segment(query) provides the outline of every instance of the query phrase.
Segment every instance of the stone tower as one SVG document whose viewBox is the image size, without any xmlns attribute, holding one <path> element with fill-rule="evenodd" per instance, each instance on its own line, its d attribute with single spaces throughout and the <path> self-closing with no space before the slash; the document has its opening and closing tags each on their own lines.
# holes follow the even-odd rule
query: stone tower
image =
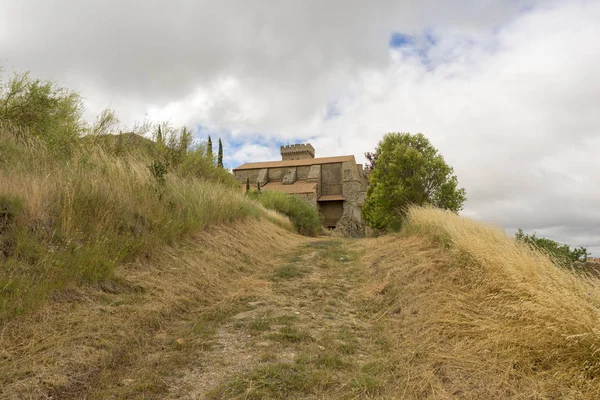
<svg viewBox="0 0 600 400">
<path fill-rule="evenodd" d="M 280 153 L 282 157 L 282 161 L 293 160 L 315 159 L 315 150 L 309 142 L 305 144 L 295 144 L 283 146 L 280 147 Z"/>
</svg>

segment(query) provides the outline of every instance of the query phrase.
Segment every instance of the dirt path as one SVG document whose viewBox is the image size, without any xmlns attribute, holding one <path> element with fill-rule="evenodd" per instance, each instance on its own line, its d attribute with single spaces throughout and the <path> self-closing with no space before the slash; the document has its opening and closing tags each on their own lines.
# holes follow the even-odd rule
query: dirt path
<svg viewBox="0 0 600 400">
<path fill-rule="evenodd" d="M 342 398 L 390 398 L 390 383 L 386 380 L 392 361 L 387 358 L 388 342 L 383 328 L 375 323 L 370 303 L 362 300 L 355 294 L 367 276 L 360 266 L 356 242 L 339 239 L 323 239 L 304 244 L 282 258 L 280 266 L 262 278 L 272 282 L 270 289 L 257 295 L 255 300 L 246 303 L 241 312 L 221 318 L 212 335 L 211 347 L 197 354 L 192 368 L 170 381 L 169 399 L 225 399 L 302 398 L 311 399 Z"/>
</svg>

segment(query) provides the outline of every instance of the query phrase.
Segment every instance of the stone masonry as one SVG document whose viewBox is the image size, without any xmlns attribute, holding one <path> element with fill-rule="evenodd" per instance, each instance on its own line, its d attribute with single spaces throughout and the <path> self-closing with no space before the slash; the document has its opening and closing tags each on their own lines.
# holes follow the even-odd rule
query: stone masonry
<svg viewBox="0 0 600 400">
<path fill-rule="evenodd" d="M 296 144 L 280 147 L 282 161 L 256 162 L 244 164 L 234 169 L 234 175 L 244 189 L 248 178 L 253 188 L 259 183 L 262 190 L 274 190 L 298 196 L 320 211 L 323 217 L 324 226 L 329 229 L 335 229 L 346 236 L 355 237 L 363 236 L 364 230 L 361 214 L 361 209 L 365 199 L 368 180 L 361 164 L 357 164 L 353 155 L 331 157 L 315 158 L 315 150 L 311 144 Z"/>
</svg>

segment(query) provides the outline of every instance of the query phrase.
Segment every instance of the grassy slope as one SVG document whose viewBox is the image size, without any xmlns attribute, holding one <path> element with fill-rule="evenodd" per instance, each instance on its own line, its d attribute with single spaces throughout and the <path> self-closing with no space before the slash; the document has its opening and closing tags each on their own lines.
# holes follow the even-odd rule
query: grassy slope
<svg viewBox="0 0 600 400">
<path fill-rule="evenodd" d="M 74 286 L 56 293 L 36 312 L 4 325 L 0 339 L 0 398 L 59 398 L 63 399 L 108 398 L 107 392 L 118 398 L 164 398 L 168 378 L 194 361 L 191 357 L 212 345 L 216 327 L 224 319 L 242 310 L 267 288 L 268 283 L 258 277 L 273 268 L 274 254 L 287 251 L 302 242 L 302 238 L 269 222 L 253 219 L 211 227 L 180 241 L 176 246 L 167 246 L 151 260 L 141 259 L 115 270 L 113 278 L 92 285 Z"/>
<path fill-rule="evenodd" d="M 246 200 L 237 188 L 237 183 L 229 174 L 210 165 L 201 155 L 189 154 L 166 178 L 166 182 L 162 188 L 147 168 L 152 158 L 140 151 L 114 153 L 86 141 L 62 149 L 49 148 L 46 143 L 9 127 L 0 127 L 0 262 L 0 321 L 35 310 L 54 292 L 72 284 L 90 283 L 109 278 L 116 267 L 139 258 L 153 258 L 165 245 L 176 242 L 191 232 L 210 225 L 231 222 L 249 217 L 266 217 L 289 227 L 289 222 L 266 211 L 256 203 Z"/>
<path fill-rule="evenodd" d="M 395 336 L 395 354 L 397 369 L 398 393 L 407 398 L 573 398 L 600 399 L 600 286 L 597 280 L 584 278 L 556 266 L 544 256 L 517 243 L 500 229 L 436 210 L 415 208 L 409 213 L 410 221 L 403 234 L 365 241 L 363 246 L 367 253 L 364 260 L 373 272 L 373 282 L 363 291 L 366 296 L 381 306 L 380 316 L 389 320 L 390 336 Z"/>
<path fill-rule="evenodd" d="M 188 158 L 167 177 L 162 199 L 148 167 L 150 159 L 139 152 L 116 155 L 97 146 L 75 146 L 60 152 L 4 126 L 0 132 L 0 397 L 77 398 L 103 388 L 124 398 L 164 393 L 166 368 L 184 368 L 194 350 L 210 347 L 211 333 L 222 319 L 238 312 L 266 286 L 257 276 L 274 267 L 272 254 L 297 246 L 302 239 L 264 220 L 292 229 L 288 221 L 240 195 L 237 184 L 227 187 L 227 178 L 200 159 Z M 363 242 L 365 274 L 372 273 L 370 283 L 354 288 L 356 297 L 367 299 L 376 324 L 385 321 L 389 351 L 386 378 L 399 398 L 599 398 L 600 354 L 600 289 L 597 282 L 555 267 L 548 259 L 516 243 L 500 230 L 438 211 L 413 208 L 405 233 Z M 130 385 L 112 386 L 122 374 L 134 377 Z M 156 348 L 161 348 L 161 360 L 153 359 Z"/>
</svg>

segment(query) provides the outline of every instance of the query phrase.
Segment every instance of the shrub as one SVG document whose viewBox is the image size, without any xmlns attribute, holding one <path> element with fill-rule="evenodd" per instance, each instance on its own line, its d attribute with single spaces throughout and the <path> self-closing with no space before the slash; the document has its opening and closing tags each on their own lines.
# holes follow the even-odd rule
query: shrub
<svg viewBox="0 0 600 400">
<path fill-rule="evenodd" d="M 82 119 L 83 107 L 81 96 L 73 91 L 59 87 L 53 82 L 34 79 L 27 73 L 14 75 L 4 82 L 0 79 L 0 120 L 25 129 L 31 134 L 42 138 L 56 147 L 64 147 L 86 130 L 86 122 Z"/>
<path fill-rule="evenodd" d="M 217 168 L 209 157 L 205 153 L 203 147 L 198 147 L 189 151 L 186 156 L 174 170 L 175 173 L 180 176 L 186 178 L 191 177 L 208 180 L 219 183 L 232 188 L 238 188 L 239 184 L 233 175 L 227 170 L 223 168 Z"/>
<path fill-rule="evenodd" d="M 519 241 L 524 243 L 535 249 L 544 253 L 548 256 L 555 262 L 562 265 L 569 264 L 580 261 L 581 262 L 585 262 L 589 254 L 586 247 L 581 247 L 572 249 L 567 245 L 559 243 L 553 240 L 541 237 L 537 237 L 535 232 L 530 235 L 525 233 L 520 227 L 514 237 Z"/>
<path fill-rule="evenodd" d="M 321 220 L 318 211 L 300 198 L 280 192 L 272 191 L 249 191 L 248 196 L 260 202 L 266 208 L 275 210 L 289 217 L 299 234 L 309 236 L 316 236 L 321 229 Z"/>
<path fill-rule="evenodd" d="M 401 226 L 407 208 L 411 205 L 429 205 L 458 212 L 466 200 L 466 193 L 464 189 L 458 187 L 458 181 L 453 170 L 423 134 L 397 133 L 387 133 L 379 143 L 375 154 L 367 153 L 367 157 L 372 164 L 368 166 L 370 183 L 367 193 L 367 198 L 362 211 L 363 218 L 370 227 L 380 230 L 398 230 Z"/>
</svg>

